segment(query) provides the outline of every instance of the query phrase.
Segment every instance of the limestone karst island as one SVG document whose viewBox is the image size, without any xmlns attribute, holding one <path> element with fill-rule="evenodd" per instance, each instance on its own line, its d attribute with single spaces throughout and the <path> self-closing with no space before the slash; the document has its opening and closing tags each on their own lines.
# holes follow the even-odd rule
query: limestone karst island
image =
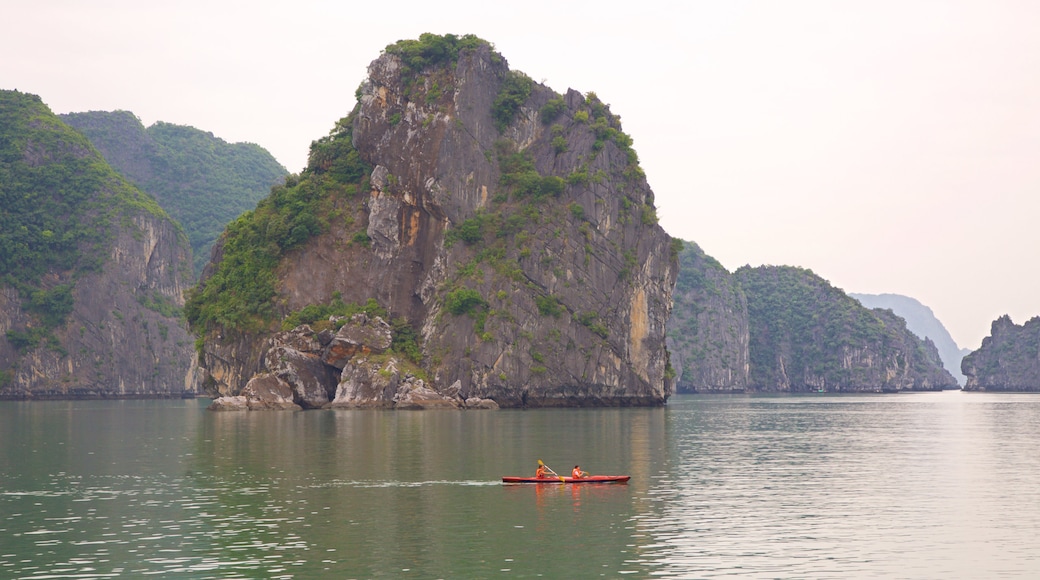
<svg viewBox="0 0 1040 580">
<path fill-rule="evenodd" d="M 198 129 L 160 123 L 146 129 L 129 111 L 54 115 L 36 95 L 0 90 L 0 399 L 206 396 L 217 410 L 348 408 L 467 409 L 567 406 L 662 406 L 674 392 L 890 392 L 960 388 L 949 368 L 962 369 L 970 390 L 1040 390 L 1036 322 L 1020 327 L 1003 318 L 994 323 L 994 336 L 963 361 L 942 359 L 932 337 L 916 335 L 898 311 L 870 308 L 803 268 L 766 266 L 729 272 L 692 242 L 673 239 L 658 225 L 654 196 L 618 118 L 595 93 L 557 92 L 510 68 L 490 43 L 473 36 L 427 35 L 389 45 L 371 64 L 355 95 L 343 97 L 344 117 L 311 145 L 307 167 L 293 176 L 256 145 L 228 144 Z"/>
</svg>

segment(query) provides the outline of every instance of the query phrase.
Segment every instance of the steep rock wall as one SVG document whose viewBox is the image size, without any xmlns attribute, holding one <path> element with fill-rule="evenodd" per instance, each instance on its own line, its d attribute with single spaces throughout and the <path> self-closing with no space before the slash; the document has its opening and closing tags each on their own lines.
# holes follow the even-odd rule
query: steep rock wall
<svg viewBox="0 0 1040 580">
<path fill-rule="evenodd" d="M 724 393 L 745 391 L 748 385 L 749 359 L 749 326 L 746 296 L 732 275 L 694 243 L 686 242 L 680 256 L 680 270 L 673 297 L 674 303 L 668 329 L 668 345 L 676 375 L 678 392 Z"/>
<path fill-rule="evenodd" d="M 183 306 L 183 294 L 190 280 L 190 252 L 170 220 L 142 214 L 125 221 L 120 227 L 102 271 L 85 275 L 77 281 L 74 291 L 75 305 L 64 326 L 54 332 L 62 349 L 40 347 L 19 356 L 11 384 L 1 392 L 4 398 L 37 398 L 179 397 L 196 392 L 188 375 L 193 356 L 193 340 L 182 320 L 161 311 L 160 304 L 175 308 Z M 0 333 L 17 326 L 0 321 Z M 21 314 L 20 323 L 28 323 Z"/>
<path fill-rule="evenodd" d="M 191 275 L 190 250 L 184 235 L 155 202 L 117 175 L 85 138 L 60 121 L 36 96 L 0 90 L 0 171 L 11 180 L 4 182 L 0 234 L 0 398 L 32 398 L 179 397 L 192 390 L 193 341 L 179 312 Z"/>
<path fill-rule="evenodd" d="M 888 310 L 867 310 L 857 301 L 806 269 L 766 266 L 755 268 L 745 266 L 734 273 L 747 297 L 750 326 L 750 357 L 749 390 L 769 392 L 895 392 L 909 390 L 938 390 L 957 387 L 956 381 L 942 366 L 937 350 L 931 341 L 920 339 L 907 330 L 905 321 Z"/>
</svg>

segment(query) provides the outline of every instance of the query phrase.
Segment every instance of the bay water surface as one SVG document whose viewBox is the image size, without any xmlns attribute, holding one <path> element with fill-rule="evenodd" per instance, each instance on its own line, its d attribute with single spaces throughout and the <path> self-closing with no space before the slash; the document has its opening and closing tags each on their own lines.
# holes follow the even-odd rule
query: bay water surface
<svg viewBox="0 0 1040 580">
<path fill-rule="evenodd" d="M 530 578 L 534 577 L 833 578 L 1040 578 L 1040 395 L 946 392 L 896 395 L 730 396 L 676 396 L 662 409 L 556 409 L 449 412 L 336 411 L 207 413 L 208 400 L 0 402 L 0 578 Z M 503 485 L 502 475 L 532 475 L 539 459 L 562 474 L 578 463 L 592 474 L 631 474 L 628 485 Z"/>
</svg>

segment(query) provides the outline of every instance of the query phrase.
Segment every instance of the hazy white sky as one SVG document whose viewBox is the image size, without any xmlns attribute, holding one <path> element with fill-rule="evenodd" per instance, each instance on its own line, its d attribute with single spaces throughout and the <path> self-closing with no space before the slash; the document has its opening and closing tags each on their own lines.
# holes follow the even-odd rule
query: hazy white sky
<svg viewBox="0 0 1040 580">
<path fill-rule="evenodd" d="M 126 109 L 149 125 L 159 120 L 195 126 L 224 139 L 258 143 L 294 172 L 303 168 L 310 142 L 324 135 L 350 111 L 367 66 L 387 44 L 425 32 L 475 34 L 494 43 L 513 67 L 557 90 L 595 91 L 624 121 L 656 196 L 663 227 L 673 236 L 695 241 L 731 271 L 747 263 L 806 266 L 848 292 L 907 294 L 930 306 L 962 347 L 977 348 L 994 318 L 1007 313 L 1019 324 L 1040 312 L 1040 1 L 827 1 L 645 0 L 637 2 L 534 0 L 504 4 L 479 0 L 344 2 L 311 0 L 142 2 L 138 0 L 0 0 L 5 29 L 0 39 L 0 87 L 38 94 L 56 112 Z"/>
</svg>

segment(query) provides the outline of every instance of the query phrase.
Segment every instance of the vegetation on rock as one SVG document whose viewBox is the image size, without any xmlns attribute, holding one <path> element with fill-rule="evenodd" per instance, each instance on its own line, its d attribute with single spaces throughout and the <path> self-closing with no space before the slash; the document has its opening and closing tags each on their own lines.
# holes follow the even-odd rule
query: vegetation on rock
<svg viewBox="0 0 1040 580">
<path fill-rule="evenodd" d="M 740 392 L 747 389 L 748 342 L 748 315 L 746 298 L 740 286 L 729 272 L 717 261 L 692 242 L 679 242 L 670 249 L 679 255 L 679 272 L 673 296 L 674 304 L 668 327 L 668 342 L 672 363 L 677 373 L 677 389 L 681 392 Z"/>
<path fill-rule="evenodd" d="M 185 235 L 153 199 L 115 172 L 83 135 L 61 121 L 37 96 L 0 90 L 0 316 L 5 332 L 0 339 L 0 398 L 46 398 L 180 395 L 190 361 L 190 342 L 178 319 L 181 294 L 191 278 L 190 252 Z"/>
<path fill-rule="evenodd" d="M 27 330 L 9 330 L 8 337 L 21 350 L 32 348 L 51 337 L 50 331 L 62 325 L 73 307 L 72 292 L 79 277 L 85 272 L 98 271 L 108 257 L 105 247 L 112 240 L 115 222 L 142 210 L 157 216 L 167 215 L 155 201 L 122 179 L 109 167 L 86 139 L 62 123 L 37 96 L 13 91 L 0 91 L 0 255 L 0 282 L 18 289 L 25 310 L 31 314 L 37 323 Z"/>
<path fill-rule="evenodd" d="M 283 179 L 287 172 L 265 149 L 250 143 L 230 144 L 210 133 L 190 127 L 160 122 L 147 128 L 129 111 L 99 112 L 64 114 L 63 120 L 87 136 L 111 164 L 128 179 L 150 195 L 184 228 L 192 247 L 195 274 L 209 261 L 212 247 L 226 225 L 244 212 L 253 209 L 258 201 L 269 193 L 271 186 Z"/>
<path fill-rule="evenodd" d="M 885 311 L 871 311 L 809 270 L 800 268 L 767 266 L 752 268 L 745 266 L 734 273 L 747 297 L 750 333 L 749 386 L 769 390 L 865 390 L 939 389 L 957 384 L 951 375 L 943 370 L 935 348 L 906 330 L 905 321 L 895 316 L 881 316 Z"/>
<path fill-rule="evenodd" d="M 509 68 L 489 44 L 474 37 L 423 35 L 418 39 L 391 44 L 369 68 L 369 78 L 358 87 L 358 108 L 325 139 L 314 144 L 307 170 L 285 184 L 290 192 L 313 187 L 316 195 L 286 214 L 274 213 L 278 191 L 229 227 L 185 310 L 194 330 L 205 337 L 202 360 L 224 360 L 234 369 L 222 376 L 221 392 L 241 389 L 262 353 L 263 337 L 276 330 L 285 314 L 328 302 L 330 293 L 342 291 L 343 301 L 361 302 L 372 296 L 394 316 L 395 337 L 416 331 L 416 357 L 433 382 L 428 386 L 464 397 L 493 398 L 504 406 L 586 404 L 660 404 L 665 400 L 666 360 L 663 331 L 675 269 L 670 240 L 657 223 L 652 194 L 643 177 L 630 138 L 621 131 L 619 121 L 593 93 L 560 95 Z M 304 220 L 299 241 L 270 235 L 271 226 L 296 219 L 310 208 L 317 221 Z M 347 390 L 378 383 L 353 374 Z M 646 322 L 635 329 L 627 328 L 632 319 Z"/>
<path fill-rule="evenodd" d="M 268 197 L 261 201 L 254 210 L 245 213 L 229 224 L 221 239 L 221 254 L 213 272 L 189 293 L 185 307 L 188 322 L 197 334 L 215 325 L 231 331 L 255 331 L 269 327 L 277 320 L 279 313 L 274 303 L 276 292 L 276 268 L 286 253 L 327 229 L 329 220 L 339 215 L 339 204 L 356 196 L 358 191 L 365 188 L 370 167 L 362 161 L 351 144 L 351 116 L 340 120 L 330 134 L 312 144 L 308 166 L 301 175 L 290 177 L 284 184 L 273 187 Z"/>
</svg>

